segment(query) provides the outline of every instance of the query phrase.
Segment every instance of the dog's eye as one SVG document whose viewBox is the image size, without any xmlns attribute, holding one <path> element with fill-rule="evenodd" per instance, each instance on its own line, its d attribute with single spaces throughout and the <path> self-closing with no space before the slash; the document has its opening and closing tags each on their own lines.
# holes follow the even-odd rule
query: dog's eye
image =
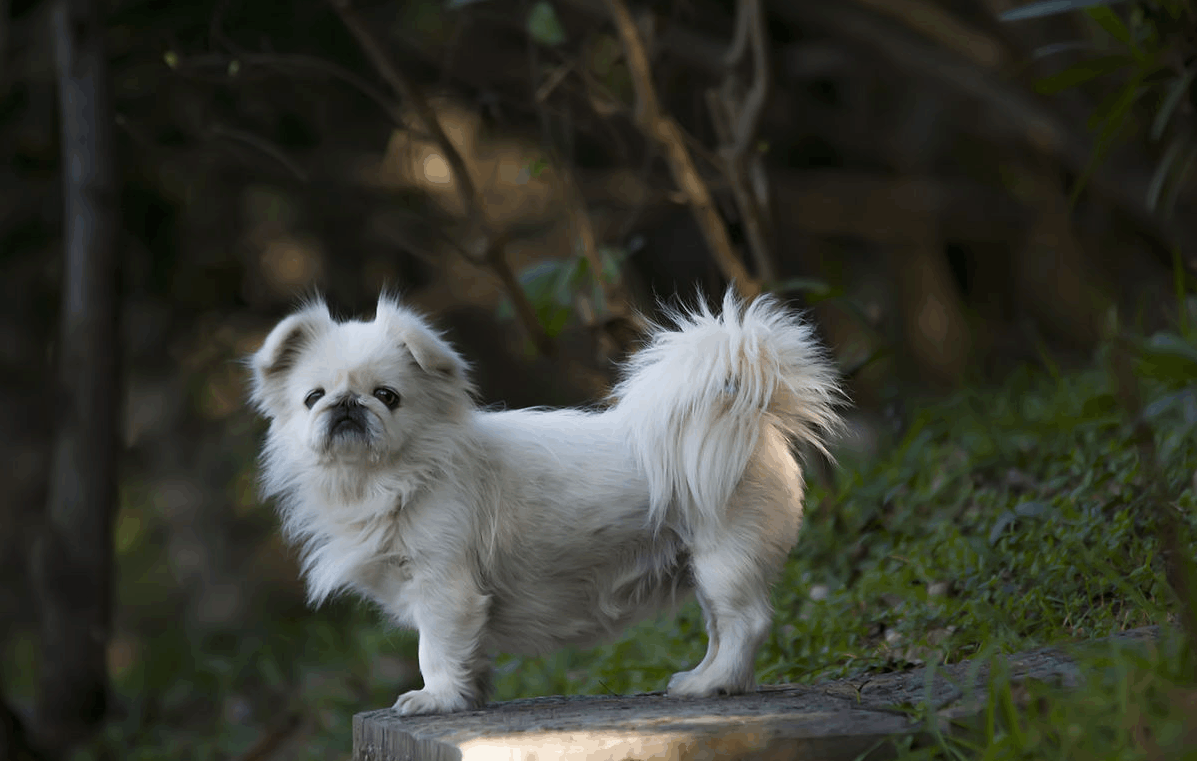
<svg viewBox="0 0 1197 761">
<path fill-rule="evenodd" d="M 309 409 L 311 409 L 317 401 L 325 395 L 324 389 L 316 388 L 311 391 L 305 396 L 304 401 L 305 406 Z"/>
<path fill-rule="evenodd" d="M 392 389 L 387 387 L 378 387 L 373 391 L 374 396 L 384 404 L 389 409 L 394 409 L 399 405 L 400 397 L 398 393 Z"/>
</svg>

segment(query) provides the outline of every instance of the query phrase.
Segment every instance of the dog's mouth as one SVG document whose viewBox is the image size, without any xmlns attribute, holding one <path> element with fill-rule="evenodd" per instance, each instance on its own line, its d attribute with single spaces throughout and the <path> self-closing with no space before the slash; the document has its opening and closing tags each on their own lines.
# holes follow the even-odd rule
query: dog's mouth
<svg viewBox="0 0 1197 761">
<path fill-rule="evenodd" d="M 357 434 L 364 434 L 366 430 L 364 423 L 360 420 L 350 415 L 341 415 L 331 421 L 329 427 L 329 432 L 331 436 L 337 436 Z"/>
<path fill-rule="evenodd" d="M 331 447 L 343 444 L 368 444 L 372 437 L 366 411 L 362 407 L 355 405 L 348 405 L 335 407 L 329 414 L 325 428 L 325 437 L 326 446 Z"/>
</svg>

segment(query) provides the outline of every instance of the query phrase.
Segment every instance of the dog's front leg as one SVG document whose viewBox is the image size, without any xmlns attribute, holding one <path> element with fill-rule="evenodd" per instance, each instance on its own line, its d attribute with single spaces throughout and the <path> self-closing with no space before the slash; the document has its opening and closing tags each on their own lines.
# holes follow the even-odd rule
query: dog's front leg
<svg viewBox="0 0 1197 761">
<path fill-rule="evenodd" d="M 488 614 L 489 598 L 469 583 L 442 583 L 435 589 L 425 585 L 426 592 L 410 610 L 419 635 L 418 657 L 424 688 L 400 694 L 393 708 L 403 715 L 452 712 L 477 707 L 486 699 L 486 687 L 489 668 L 483 648 L 483 639 Z"/>
</svg>

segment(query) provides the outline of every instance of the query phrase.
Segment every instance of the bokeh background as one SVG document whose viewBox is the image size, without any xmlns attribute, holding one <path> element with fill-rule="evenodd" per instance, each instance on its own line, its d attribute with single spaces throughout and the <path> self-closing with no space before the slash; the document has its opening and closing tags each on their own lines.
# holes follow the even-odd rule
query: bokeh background
<svg viewBox="0 0 1197 761">
<path fill-rule="evenodd" d="M 374 611 L 350 600 L 307 611 L 294 558 L 255 492 L 255 453 L 263 428 L 246 407 L 244 357 L 301 297 L 319 290 L 338 314 L 368 314 L 384 286 L 429 314 L 473 363 L 483 402 L 513 407 L 597 402 L 657 298 L 720 293 L 733 276 L 749 291 L 770 290 L 808 310 L 845 374 L 855 406 L 841 456 L 862 463 L 900 441 L 921 404 L 1024 372 L 1057 373 L 1084 366 L 1118 329 L 1147 334 L 1177 322 L 1197 272 L 1197 229 L 1192 220 L 1197 19 L 1189 2 L 1129 2 L 1059 13 L 1002 0 L 740 0 L 363 0 L 359 3 L 113 0 L 67 4 L 80 14 L 97 7 L 108 72 L 115 198 L 97 212 L 115 214 L 117 340 L 96 350 L 119 359 L 119 492 L 111 513 L 114 593 L 105 667 L 114 684 L 107 726 L 116 757 L 281 757 L 346 728 L 349 712 L 388 703 L 401 687 L 415 684 L 414 639 L 379 626 Z M 40 591 L 30 571 L 52 490 L 56 424 L 70 397 L 54 374 L 68 266 L 64 265 L 64 122 L 54 1 L 0 0 L 0 444 L 8 474 L 0 491 L 0 621 L 6 748 L 24 749 L 43 667 Z M 815 462 L 812 480 L 830 484 L 835 471 Z M 326 758 L 346 753 L 341 733 Z"/>
</svg>

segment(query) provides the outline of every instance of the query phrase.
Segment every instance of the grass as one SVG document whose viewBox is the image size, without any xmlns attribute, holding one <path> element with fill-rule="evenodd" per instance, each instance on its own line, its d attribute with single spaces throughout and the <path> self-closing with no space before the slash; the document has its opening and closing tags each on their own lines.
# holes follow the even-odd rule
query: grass
<svg viewBox="0 0 1197 761">
<path fill-rule="evenodd" d="M 1022 370 L 997 389 L 965 392 L 922 409 L 884 455 L 871 462 L 845 462 L 830 487 L 810 488 L 806 525 L 775 592 L 776 624 L 758 659 L 758 675 L 764 682 L 808 682 L 1080 641 L 1167 619 L 1178 607 L 1165 577 L 1160 522 L 1173 515 L 1187 537 L 1196 528 L 1197 430 L 1197 349 L 1192 341 L 1173 336 L 1137 344 L 1134 368 L 1153 447 L 1144 449 L 1141 426 L 1132 425 L 1109 351 L 1091 370 L 1061 374 Z M 122 600 L 142 611 L 139 646 L 114 675 L 123 710 L 106 735 L 79 758 L 234 758 L 294 713 L 305 726 L 296 758 L 348 758 L 352 714 L 391 703 L 399 691 L 417 685 L 414 635 L 388 630 L 368 607 L 345 599 L 314 613 L 292 605 L 265 607 L 240 630 L 199 636 L 177 625 L 179 608 L 154 596 L 163 543 L 147 538 L 122 540 Z M 1155 648 L 1091 647 L 1081 657 L 1089 683 L 1080 693 L 995 678 L 985 712 L 930 748 L 908 748 L 907 758 L 1181 758 L 1197 754 L 1197 699 L 1190 650 L 1182 637 L 1169 635 Z M 706 646 L 697 607 L 690 602 L 677 613 L 642 623 L 616 642 L 590 651 L 567 650 L 544 658 L 499 657 L 496 666 L 496 699 L 558 693 L 601 694 L 662 690 L 670 674 L 698 662 Z M 5 684 L 22 685 L 12 663 L 30 664 L 31 643 L 16 637 L 6 662 Z"/>
</svg>

